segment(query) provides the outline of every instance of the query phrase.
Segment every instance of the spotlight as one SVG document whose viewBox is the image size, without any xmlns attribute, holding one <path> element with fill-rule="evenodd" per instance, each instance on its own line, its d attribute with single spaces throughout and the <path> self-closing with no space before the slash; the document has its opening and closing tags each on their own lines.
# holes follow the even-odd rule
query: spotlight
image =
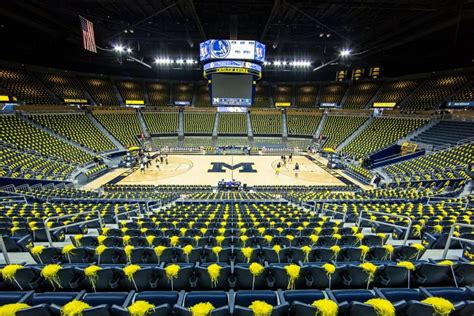
<svg viewBox="0 0 474 316">
<path fill-rule="evenodd" d="M 134 30 L 132 29 L 129 31 L 132 35 L 134 32 Z"/>
<path fill-rule="evenodd" d="M 343 49 L 343 50 L 339 52 L 341 53 L 339 53 L 341 57 L 346 57 L 350 55 L 351 54 L 351 50 L 349 49 Z"/>
<path fill-rule="evenodd" d="M 117 52 L 122 53 L 124 51 L 124 47 L 122 45 L 118 44 L 116 44 L 113 49 Z"/>
<path fill-rule="evenodd" d="M 184 62 L 184 60 L 183 59 L 180 59 L 176 60 L 176 63 L 179 64 L 183 64 Z"/>
<path fill-rule="evenodd" d="M 191 64 L 193 63 L 193 59 L 188 59 L 187 58 L 186 63 Z"/>
<path fill-rule="evenodd" d="M 126 52 L 130 54 L 131 52 L 132 54 L 132 49 L 130 48 L 128 48 L 127 47 Z"/>
<path fill-rule="evenodd" d="M 332 35 L 329 33 L 327 34 L 326 35 L 327 39 L 328 38 Z"/>
<path fill-rule="evenodd" d="M 277 60 L 275 60 L 274 63 L 275 66 L 280 66 L 281 65 L 281 61 Z"/>
<path fill-rule="evenodd" d="M 319 35 L 320 39 L 322 37 L 324 37 L 324 33 L 320 33 Z"/>
</svg>

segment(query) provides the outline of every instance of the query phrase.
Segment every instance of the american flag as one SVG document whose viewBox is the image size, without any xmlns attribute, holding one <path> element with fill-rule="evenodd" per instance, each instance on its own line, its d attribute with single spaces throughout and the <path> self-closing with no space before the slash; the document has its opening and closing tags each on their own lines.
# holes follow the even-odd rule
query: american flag
<svg viewBox="0 0 474 316">
<path fill-rule="evenodd" d="M 86 19 L 81 16 L 79 16 L 80 19 L 83 38 L 84 49 L 85 49 L 92 52 L 97 53 L 97 50 L 95 42 L 95 37 L 94 32 L 93 23 Z"/>
</svg>

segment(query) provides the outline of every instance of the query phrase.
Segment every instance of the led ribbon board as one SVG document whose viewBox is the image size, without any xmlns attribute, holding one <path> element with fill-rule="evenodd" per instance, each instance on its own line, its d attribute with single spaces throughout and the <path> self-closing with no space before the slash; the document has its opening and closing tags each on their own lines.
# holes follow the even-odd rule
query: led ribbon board
<svg viewBox="0 0 474 316">
<path fill-rule="evenodd" d="M 261 78 L 262 72 L 262 67 L 255 63 L 242 61 L 230 60 L 224 60 L 220 61 L 212 61 L 207 63 L 203 66 L 204 76 L 207 79 L 210 74 L 217 73 L 242 74 L 250 74 Z"/>
</svg>

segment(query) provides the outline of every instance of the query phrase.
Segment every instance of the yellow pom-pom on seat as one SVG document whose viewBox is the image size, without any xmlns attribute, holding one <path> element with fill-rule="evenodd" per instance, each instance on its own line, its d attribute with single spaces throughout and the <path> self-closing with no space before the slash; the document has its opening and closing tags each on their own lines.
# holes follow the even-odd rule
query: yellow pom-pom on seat
<svg viewBox="0 0 474 316">
<path fill-rule="evenodd" d="M 155 305 L 143 300 L 138 300 L 128 307 L 128 311 L 130 314 L 130 316 L 145 316 L 155 311 Z"/>
<path fill-rule="evenodd" d="M 74 300 L 64 305 L 61 310 L 61 316 L 81 316 L 83 311 L 92 307 L 88 304 L 82 301 L 76 300 Z"/>
<path fill-rule="evenodd" d="M 455 310 L 455 308 L 453 304 L 449 301 L 443 298 L 437 297 L 430 297 L 420 301 L 423 303 L 431 305 L 435 311 L 435 315 L 438 316 L 448 316 L 451 312 Z"/>
<path fill-rule="evenodd" d="M 337 316 L 338 312 L 338 304 L 333 301 L 329 299 L 321 299 L 315 301 L 310 305 L 314 306 L 317 310 L 316 315 L 319 316 Z"/>
<path fill-rule="evenodd" d="M 16 315 L 17 312 L 31 307 L 27 304 L 23 303 L 11 303 L 13 304 L 8 304 L 1 306 L 0 307 L 0 316 L 12 316 Z"/>
<path fill-rule="evenodd" d="M 208 316 L 214 308 L 214 306 L 209 302 L 201 302 L 203 303 L 199 303 L 189 308 L 190 312 L 191 312 L 192 316 Z"/>
<path fill-rule="evenodd" d="M 257 301 L 253 301 L 249 307 L 249 309 L 253 311 L 254 316 L 271 316 L 272 310 L 273 310 L 273 306 L 269 304 L 264 301 L 256 300 Z"/>
<path fill-rule="evenodd" d="M 391 302 L 385 299 L 379 298 L 373 298 L 363 303 L 373 307 L 375 311 L 378 316 L 394 316 L 396 315 L 394 306 Z"/>
</svg>

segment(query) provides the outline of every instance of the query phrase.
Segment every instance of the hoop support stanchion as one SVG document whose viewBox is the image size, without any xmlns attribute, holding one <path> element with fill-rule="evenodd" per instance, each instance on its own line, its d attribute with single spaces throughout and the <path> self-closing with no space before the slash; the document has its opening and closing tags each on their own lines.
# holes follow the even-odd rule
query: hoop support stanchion
<svg viewBox="0 0 474 316">
<path fill-rule="evenodd" d="M 360 213 L 359 218 L 357 223 L 357 227 L 360 227 L 362 220 L 380 224 L 392 227 L 396 227 L 401 228 L 406 230 L 405 236 L 403 240 L 403 245 L 406 245 L 408 238 L 412 225 L 412 221 L 410 217 L 402 215 L 396 214 L 366 210 L 362 210 Z M 370 218 L 365 219 L 365 217 L 363 220 L 362 216 L 364 212 L 373 214 L 389 216 L 397 218 L 400 218 L 407 219 L 409 223 L 408 227 L 400 225 L 388 223 L 370 219 Z"/>
<path fill-rule="evenodd" d="M 463 238 L 453 236 L 456 226 L 462 228 L 460 227 L 465 227 L 474 228 L 474 224 L 456 223 L 451 226 L 451 227 L 442 256 L 443 259 L 446 259 L 449 248 L 452 241 L 453 240 L 455 240 L 470 243 L 474 243 L 474 240 Z"/>
</svg>

